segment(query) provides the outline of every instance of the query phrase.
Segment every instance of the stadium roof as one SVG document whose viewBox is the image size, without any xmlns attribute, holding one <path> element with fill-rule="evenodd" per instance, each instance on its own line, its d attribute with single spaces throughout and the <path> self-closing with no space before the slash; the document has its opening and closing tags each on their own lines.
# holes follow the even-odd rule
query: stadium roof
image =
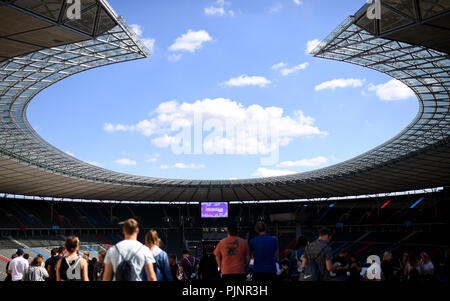
<svg viewBox="0 0 450 301">
<path fill-rule="evenodd" d="M 315 56 L 359 65 L 385 73 L 403 82 L 416 93 L 420 107 L 416 118 L 398 135 L 380 146 L 345 162 L 313 171 L 285 176 L 240 180 L 188 180 L 145 177 L 119 173 L 94 166 L 76 159 L 50 145 L 33 130 L 26 118 L 26 107 L 36 94 L 53 84 L 67 77 L 92 68 L 149 56 L 149 52 L 122 18 L 118 17 L 105 1 L 82 0 L 82 20 L 72 20 L 64 17 L 66 1 L 45 0 L 41 1 L 22 0 L 0 1 L 0 192 L 13 194 L 78 199 L 149 201 L 241 201 L 336 197 L 402 191 L 450 185 L 450 87 L 450 63 L 449 48 L 450 26 L 450 5 L 448 0 L 382 0 L 381 20 L 366 18 L 367 5 L 336 28 L 314 51 Z"/>
</svg>

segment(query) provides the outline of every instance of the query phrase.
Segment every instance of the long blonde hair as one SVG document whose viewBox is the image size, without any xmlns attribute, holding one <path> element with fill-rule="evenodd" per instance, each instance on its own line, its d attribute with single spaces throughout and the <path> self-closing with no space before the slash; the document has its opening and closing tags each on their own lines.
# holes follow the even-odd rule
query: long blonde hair
<svg viewBox="0 0 450 301">
<path fill-rule="evenodd" d="M 159 247 L 161 243 L 161 241 L 156 230 L 151 229 L 146 233 L 145 240 L 145 244 L 149 247 L 151 248 L 156 245 L 157 246 Z"/>
</svg>

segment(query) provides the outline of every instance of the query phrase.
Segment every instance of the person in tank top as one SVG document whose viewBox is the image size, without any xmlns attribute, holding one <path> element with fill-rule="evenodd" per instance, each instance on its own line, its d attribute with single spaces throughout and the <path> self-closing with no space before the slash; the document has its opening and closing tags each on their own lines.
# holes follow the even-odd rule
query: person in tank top
<svg viewBox="0 0 450 301">
<path fill-rule="evenodd" d="M 86 260 L 80 255 L 78 250 L 79 246 L 79 241 L 78 237 L 74 236 L 69 236 L 65 242 L 65 246 L 68 252 L 68 254 L 59 260 L 56 267 L 56 281 L 89 281 L 88 274 L 88 264 Z"/>
</svg>

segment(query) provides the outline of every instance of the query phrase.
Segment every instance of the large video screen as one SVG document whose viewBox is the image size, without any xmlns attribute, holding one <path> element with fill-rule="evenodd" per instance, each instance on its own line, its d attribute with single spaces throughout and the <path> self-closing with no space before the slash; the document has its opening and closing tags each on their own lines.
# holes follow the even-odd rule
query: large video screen
<svg viewBox="0 0 450 301">
<path fill-rule="evenodd" d="M 205 203 L 201 203 L 201 217 L 204 218 L 228 218 L 228 203 L 224 202 L 203 202 Z"/>
</svg>

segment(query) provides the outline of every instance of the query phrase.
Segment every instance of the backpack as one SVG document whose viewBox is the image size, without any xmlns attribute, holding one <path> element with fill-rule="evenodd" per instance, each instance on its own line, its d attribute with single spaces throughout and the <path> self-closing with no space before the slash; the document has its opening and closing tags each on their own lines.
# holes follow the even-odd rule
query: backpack
<svg viewBox="0 0 450 301">
<path fill-rule="evenodd" d="M 133 264 L 131 261 L 132 257 L 134 257 L 142 247 L 143 245 L 137 250 L 131 258 L 127 259 L 121 254 L 116 244 L 115 247 L 120 257 L 124 258 L 123 259 L 117 267 L 116 269 L 115 276 L 115 280 L 118 281 L 134 281 L 135 279 L 134 275 L 135 273 L 134 269 Z"/>
<path fill-rule="evenodd" d="M 79 256 L 77 260 L 71 265 L 69 261 L 68 262 L 67 257 L 63 257 L 66 262 L 68 266 L 66 273 L 67 279 L 69 281 L 79 281 L 82 279 L 81 272 L 81 266 L 80 264 L 81 260 L 81 256 Z"/>
<path fill-rule="evenodd" d="M 193 258 L 193 262 L 192 264 L 186 256 L 186 261 L 190 264 L 191 268 L 190 270 L 190 274 L 189 276 L 184 273 L 187 280 L 193 280 L 195 279 L 197 275 L 195 267 L 196 258 L 195 257 L 191 257 Z"/>
<path fill-rule="evenodd" d="M 325 250 L 326 246 L 322 248 L 322 249 L 314 259 L 313 259 L 308 256 L 307 258 L 307 262 L 306 266 L 304 270 L 304 274 L 300 277 L 299 281 L 320 281 L 321 279 L 321 273 L 318 265 L 315 260 L 320 257 L 320 256 L 324 250 Z M 309 247 L 308 250 L 309 251 Z M 309 256 L 309 252 L 308 253 Z"/>
<path fill-rule="evenodd" d="M 26 270 L 25 274 L 23 278 L 23 281 L 39 281 L 42 277 L 42 273 L 40 270 L 35 268 L 29 267 L 27 271 Z M 38 274 L 39 272 L 39 276 Z"/>
</svg>

